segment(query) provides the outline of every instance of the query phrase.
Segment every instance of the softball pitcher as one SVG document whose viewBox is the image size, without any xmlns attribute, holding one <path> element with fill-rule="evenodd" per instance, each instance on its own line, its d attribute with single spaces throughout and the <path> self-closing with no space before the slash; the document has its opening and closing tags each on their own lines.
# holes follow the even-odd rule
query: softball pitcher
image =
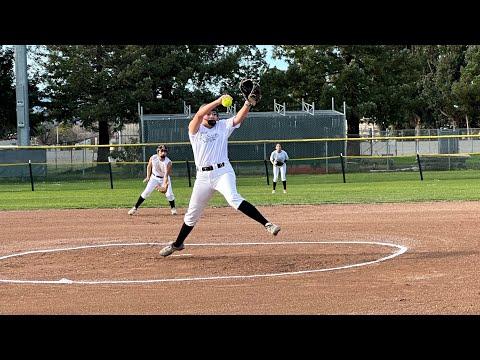
<svg viewBox="0 0 480 360">
<path fill-rule="evenodd" d="M 283 185 L 283 193 L 286 193 L 286 162 L 289 158 L 287 153 L 283 150 L 281 144 L 277 142 L 276 146 L 276 150 L 271 153 L 270 160 L 273 166 L 273 188 L 272 193 L 274 194 L 276 191 L 276 185 L 278 177 L 278 173 L 280 172 Z"/>
<path fill-rule="evenodd" d="M 184 222 L 181 228 L 176 241 L 171 243 L 160 251 L 160 255 L 165 256 L 184 249 L 184 241 L 199 219 L 210 199 L 216 191 L 220 192 L 231 206 L 263 225 L 267 232 L 275 236 L 280 231 L 280 227 L 270 222 L 251 204 L 247 201 L 237 192 L 236 183 L 236 176 L 228 158 L 228 139 L 235 129 L 239 127 L 246 118 L 251 106 L 255 105 L 256 101 L 246 100 L 243 106 L 234 117 L 219 121 L 218 112 L 214 109 L 222 103 L 222 99 L 229 95 L 223 95 L 213 102 L 202 105 L 189 124 L 189 136 L 193 151 L 197 173 L 188 209 L 184 217 Z"/>
<path fill-rule="evenodd" d="M 172 161 L 167 157 L 168 149 L 164 144 L 157 147 L 157 154 L 151 156 L 147 166 L 147 175 L 143 182 L 147 182 L 146 188 L 139 197 L 136 204 L 128 212 L 129 215 L 133 215 L 137 213 L 139 207 L 152 192 L 156 189 L 161 192 L 164 193 L 170 205 L 172 215 L 176 215 L 177 211 L 175 207 L 175 199 L 172 187 L 170 176 L 172 172 Z"/>
</svg>

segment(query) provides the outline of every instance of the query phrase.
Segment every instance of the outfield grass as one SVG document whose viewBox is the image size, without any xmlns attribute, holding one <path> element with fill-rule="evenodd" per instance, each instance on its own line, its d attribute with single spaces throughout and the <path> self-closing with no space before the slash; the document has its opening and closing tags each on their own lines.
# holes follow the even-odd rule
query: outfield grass
<svg viewBox="0 0 480 360">
<path fill-rule="evenodd" d="M 480 200 L 480 171 L 467 170 L 462 171 L 424 172 L 424 181 L 420 181 L 419 174 L 414 172 L 367 173 L 346 174 L 347 183 L 343 183 L 342 174 L 310 175 L 288 175 L 288 193 L 283 195 L 281 181 L 277 185 L 277 194 L 271 194 L 271 184 L 267 186 L 265 177 L 237 177 L 238 192 L 254 205 L 350 203 L 416 202 L 427 201 L 465 201 Z M 21 210 L 71 208 L 131 208 L 146 185 L 140 180 L 128 180 L 114 179 L 114 189 L 110 189 L 110 182 L 94 180 L 77 182 L 45 183 L 35 182 L 35 192 L 31 192 L 30 182 L 14 183 L 0 183 L 0 210 Z M 188 180 L 184 178 L 172 178 L 177 207 L 187 207 L 192 188 L 188 187 Z M 168 207 L 168 202 L 163 194 L 154 191 L 141 207 Z M 210 202 L 210 206 L 228 206 L 223 197 L 216 193 Z"/>
</svg>

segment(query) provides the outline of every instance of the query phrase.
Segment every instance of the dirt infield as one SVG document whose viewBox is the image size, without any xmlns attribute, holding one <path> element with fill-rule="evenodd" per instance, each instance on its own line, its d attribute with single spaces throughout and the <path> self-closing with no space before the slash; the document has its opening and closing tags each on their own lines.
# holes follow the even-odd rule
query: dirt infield
<svg viewBox="0 0 480 360">
<path fill-rule="evenodd" d="M 272 237 L 259 224 L 230 208 L 208 208 L 188 239 L 185 250 L 163 259 L 157 254 L 164 243 L 174 240 L 183 221 L 184 209 L 179 209 L 179 215 L 173 217 L 167 209 L 140 209 L 137 216 L 128 216 L 126 209 L 30 211 L 0 212 L 0 314 L 480 314 L 479 239 L 478 231 L 480 202 L 434 202 L 436 203 L 258 207 L 266 216 L 283 227 L 278 237 Z M 407 252 L 398 253 L 403 246 Z"/>
</svg>

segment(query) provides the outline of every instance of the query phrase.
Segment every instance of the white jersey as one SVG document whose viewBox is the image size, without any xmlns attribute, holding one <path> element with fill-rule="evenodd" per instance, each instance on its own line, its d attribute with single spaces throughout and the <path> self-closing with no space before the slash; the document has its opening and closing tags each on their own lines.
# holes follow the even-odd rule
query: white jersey
<svg viewBox="0 0 480 360">
<path fill-rule="evenodd" d="M 165 160 L 161 161 L 159 156 L 156 154 L 152 155 L 150 159 L 152 160 L 152 175 L 159 177 L 164 177 L 167 171 L 167 166 L 171 161 L 166 155 Z"/>
<path fill-rule="evenodd" d="M 285 161 L 289 159 L 288 155 L 285 151 L 281 150 L 282 151 L 278 152 L 276 150 L 272 152 L 270 158 L 271 161 L 279 161 L 284 163 Z"/>
<path fill-rule="evenodd" d="M 196 134 L 193 135 L 189 133 L 190 143 L 191 141 L 196 166 L 200 168 L 229 161 L 228 156 L 228 139 L 233 132 L 233 130 L 240 127 L 240 124 L 233 126 L 234 116 L 225 120 L 219 120 L 214 127 L 210 129 L 201 124 Z"/>
</svg>

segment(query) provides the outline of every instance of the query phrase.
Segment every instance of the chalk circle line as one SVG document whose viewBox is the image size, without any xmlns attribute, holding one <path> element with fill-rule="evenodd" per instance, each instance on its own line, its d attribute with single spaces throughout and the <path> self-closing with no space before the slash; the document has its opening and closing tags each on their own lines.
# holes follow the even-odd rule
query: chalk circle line
<svg viewBox="0 0 480 360">
<path fill-rule="evenodd" d="M 112 284 L 145 284 L 171 282 L 204 281 L 214 280 L 245 279 L 287 276 L 324 272 L 365 266 L 389 260 L 406 252 L 408 248 L 404 246 L 391 243 L 364 241 L 291 241 L 287 242 L 265 242 L 257 243 L 253 242 L 237 243 L 214 243 L 188 244 L 188 246 L 197 247 L 246 246 L 277 245 L 292 245 L 339 244 L 343 245 L 350 244 L 384 246 L 394 248 L 397 250 L 389 255 L 378 259 L 364 262 L 328 268 L 308 270 L 274 273 L 243 275 L 235 275 L 196 277 L 174 278 L 135 280 L 74 280 L 66 278 L 62 278 L 58 280 L 28 280 L 0 279 L 0 283 L 25 284 L 74 284 L 89 285 Z M 111 243 L 105 244 L 89 245 L 61 248 L 26 251 L 19 253 L 0 256 L 0 269 L 1 267 L 1 261 L 10 258 L 23 256 L 38 253 L 47 253 L 79 250 L 83 249 L 109 247 L 144 246 L 163 246 L 167 244 L 153 243 Z M 194 256 L 192 253 L 187 256 Z"/>
</svg>

